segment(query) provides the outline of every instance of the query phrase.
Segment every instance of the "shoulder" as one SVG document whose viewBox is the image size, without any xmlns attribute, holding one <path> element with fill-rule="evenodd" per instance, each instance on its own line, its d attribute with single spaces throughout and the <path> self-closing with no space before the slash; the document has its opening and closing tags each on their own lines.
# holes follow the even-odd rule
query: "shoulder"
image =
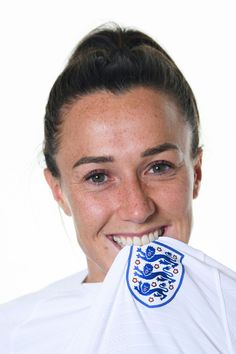
<svg viewBox="0 0 236 354">
<path fill-rule="evenodd" d="M 195 285 L 194 292 L 198 288 L 202 294 L 204 292 L 204 298 L 208 299 L 207 303 L 212 306 L 220 318 L 225 329 L 225 332 L 228 338 L 228 342 L 232 344 L 232 348 L 236 349 L 236 273 L 216 260 L 210 257 L 203 252 L 177 240 L 166 240 L 166 242 L 184 254 L 184 260 L 183 262 L 190 281 L 188 284 L 189 287 L 193 282 Z"/>
<path fill-rule="evenodd" d="M 218 293 L 221 301 L 221 306 L 225 323 L 225 325 L 228 329 L 228 335 L 231 341 L 233 349 L 236 351 L 236 273 L 230 269 L 219 263 L 210 257 L 206 256 L 206 262 L 217 270 Z"/>
<path fill-rule="evenodd" d="M 71 275 L 65 278 L 59 280 L 53 283 L 38 291 L 25 295 L 1 305 L 0 306 L 0 312 L 1 316 L 9 317 L 11 320 L 11 322 L 21 321 L 31 313 L 37 304 L 60 294 L 67 294 L 80 291 L 81 287 L 81 284 L 87 273 L 86 271 L 81 271 L 81 272 Z"/>
<path fill-rule="evenodd" d="M 43 316 L 44 308 L 48 303 L 52 311 L 56 311 L 55 308 L 58 307 L 58 299 L 62 299 L 62 302 L 71 297 L 77 297 L 80 293 L 81 287 L 82 289 L 81 283 L 86 275 L 86 270 L 70 276 L 51 284 L 39 291 L 20 297 L 5 304 L 0 305 L 0 348 L 5 348 L 6 352 L 10 352 L 9 346 L 11 341 L 11 337 L 15 330 L 22 325 L 27 322 L 30 318 L 34 317 L 36 312 L 40 311 Z"/>
</svg>

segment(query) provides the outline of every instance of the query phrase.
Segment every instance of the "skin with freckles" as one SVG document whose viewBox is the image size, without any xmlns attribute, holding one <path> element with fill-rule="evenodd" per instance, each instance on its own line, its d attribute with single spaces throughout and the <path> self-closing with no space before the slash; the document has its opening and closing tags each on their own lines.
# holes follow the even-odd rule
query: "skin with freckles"
<svg viewBox="0 0 236 354">
<path fill-rule="evenodd" d="M 201 150 L 195 159 L 191 158 L 191 130 L 173 99 L 153 89 L 138 87 L 116 95 L 106 91 L 100 91 L 84 96 L 73 103 L 64 114 L 59 151 L 55 157 L 61 175 L 59 179 L 52 176 L 49 170 L 45 169 L 45 176 L 55 198 L 66 214 L 72 216 L 77 234 L 78 241 L 87 258 L 88 272 L 87 282 L 95 282 L 102 281 L 119 251 L 120 247 L 112 240 L 112 236 L 140 236 L 164 227 L 164 234 L 187 243 L 190 236 L 192 221 L 192 199 L 197 197 L 201 179 Z"/>
</svg>

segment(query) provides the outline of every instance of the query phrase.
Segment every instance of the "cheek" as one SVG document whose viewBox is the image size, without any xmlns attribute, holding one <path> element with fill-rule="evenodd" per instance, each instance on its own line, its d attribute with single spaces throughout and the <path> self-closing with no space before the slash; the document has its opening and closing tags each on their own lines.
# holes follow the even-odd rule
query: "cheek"
<svg viewBox="0 0 236 354">
<path fill-rule="evenodd" d="M 92 194 L 86 193 L 88 194 L 81 194 L 78 196 L 71 198 L 70 203 L 74 222 L 79 233 L 84 232 L 89 235 L 91 233 L 96 235 L 109 218 L 111 211 L 111 204 L 102 194 L 98 195 Z"/>
<path fill-rule="evenodd" d="M 189 175 L 188 178 L 181 178 L 176 182 L 168 184 L 165 188 L 160 188 L 160 192 L 157 195 L 157 204 L 159 202 L 160 208 L 164 209 L 168 214 L 175 215 L 180 217 L 185 215 L 191 210 L 192 206 L 192 179 Z"/>
</svg>

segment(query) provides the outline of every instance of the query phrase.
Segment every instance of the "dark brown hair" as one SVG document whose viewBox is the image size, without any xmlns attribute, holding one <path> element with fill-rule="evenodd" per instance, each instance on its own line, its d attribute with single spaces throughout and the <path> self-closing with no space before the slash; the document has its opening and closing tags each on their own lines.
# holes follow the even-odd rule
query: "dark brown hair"
<svg viewBox="0 0 236 354">
<path fill-rule="evenodd" d="M 192 132 L 192 156 L 195 157 L 199 148 L 199 118 L 198 111 L 194 95 L 188 83 L 174 62 L 158 43 L 145 34 L 139 31 L 131 29 L 121 28 L 116 25 L 111 26 L 101 27 L 91 32 L 79 43 L 64 69 L 55 82 L 51 90 L 46 108 L 44 123 L 45 130 L 44 149 L 44 154 L 47 166 L 51 172 L 55 177 L 59 177 L 60 173 L 55 160 L 55 156 L 58 151 L 60 142 L 61 124 L 63 120 L 63 109 L 81 97 L 98 90 L 107 90 L 115 94 L 121 93 L 134 87 L 141 86 L 153 88 L 161 91 L 169 95 L 174 99 L 181 110 L 184 118 L 191 128 Z"/>
</svg>

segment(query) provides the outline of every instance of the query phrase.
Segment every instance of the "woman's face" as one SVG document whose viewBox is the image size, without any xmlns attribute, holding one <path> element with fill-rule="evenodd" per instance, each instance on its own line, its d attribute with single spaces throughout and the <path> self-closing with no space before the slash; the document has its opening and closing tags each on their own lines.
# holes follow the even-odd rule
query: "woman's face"
<svg viewBox="0 0 236 354">
<path fill-rule="evenodd" d="M 55 179 L 47 169 L 45 175 L 55 197 L 67 215 L 72 215 L 79 243 L 87 258 L 89 274 L 87 280 L 91 282 L 102 281 L 120 249 L 127 244 L 141 244 L 149 242 L 158 236 L 165 235 L 188 243 L 191 230 L 192 216 L 192 199 L 197 196 L 201 177 L 201 153 L 194 161 L 191 157 L 191 131 L 173 100 L 155 90 L 144 88 L 137 88 L 117 95 L 103 91 L 87 95 L 75 102 L 64 115 L 59 151 L 55 158 L 61 174 L 60 179 Z"/>
</svg>

